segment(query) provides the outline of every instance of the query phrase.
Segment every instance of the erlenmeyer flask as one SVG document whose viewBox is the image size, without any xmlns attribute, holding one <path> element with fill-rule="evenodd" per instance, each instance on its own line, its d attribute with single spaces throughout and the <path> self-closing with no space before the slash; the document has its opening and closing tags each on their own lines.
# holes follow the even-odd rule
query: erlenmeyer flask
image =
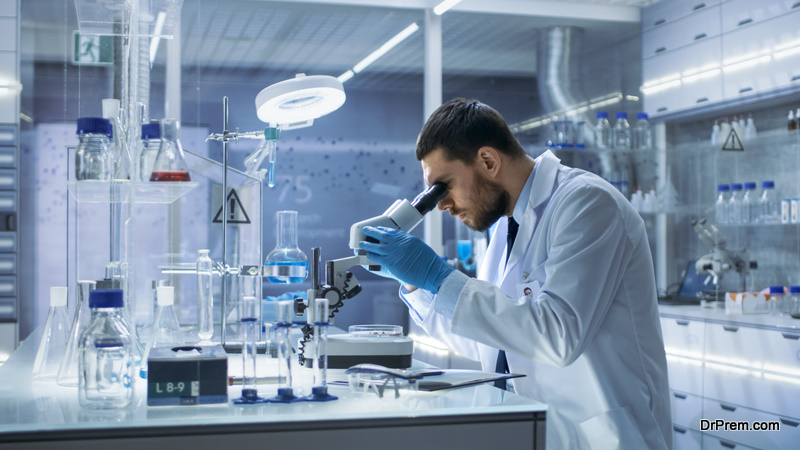
<svg viewBox="0 0 800 450">
<path fill-rule="evenodd" d="M 33 366 L 33 379 L 53 379 L 57 376 L 61 360 L 66 349 L 69 328 L 70 324 L 67 315 L 67 287 L 50 287 L 50 306 L 43 332 Z"/>
<path fill-rule="evenodd" d="M 269 281 L 273 283 L 300 283 L 304 281 L 307 275 L 308 267 L 308 261 L 306 255 L 298 246 L 297 211 L 278 211 L 276 228 L 277 240 L 276 246 L 268 255 L 265 261 L 265 272 Z"/>
<path fill-rule="evenodd" d="M 180 327 L 174 308 L 174 286 L 159 286 L 157 289 L 157 302 L 158 306 L 156 312 L 152 330 L 142 360 L 140 367 L 140 378 L 146 378 L 147 374 L 147 359 L 152 349 L 158 347 L 181 347 L 184 343 Z"/>
<path fill-rule="evenodd" d="M 190 181 L 190 177 L 188 172 L 188 168 L 180 142 L 180 126 L 178 121 L 174 119 L 165 119 L 160 121 L 161 147 L 154 163 L 150 181 L 155 181 L 178 182 Z"/>
<path fill-rule="evenodd" d="M 70 330 L 66 348 L 58 370 L 57 381 L 58 385 L 78 387 L 78 359 L 80 347 L 79 342 L 80 335 L 84 328 L 88 325 L 90 318 L 90 313 L 88 304 L 90 292 L 96 288 L 96 281 L 83 280 L 78 282 L 77 291 L 77 301 L 72 323 Z"/>
</svg>

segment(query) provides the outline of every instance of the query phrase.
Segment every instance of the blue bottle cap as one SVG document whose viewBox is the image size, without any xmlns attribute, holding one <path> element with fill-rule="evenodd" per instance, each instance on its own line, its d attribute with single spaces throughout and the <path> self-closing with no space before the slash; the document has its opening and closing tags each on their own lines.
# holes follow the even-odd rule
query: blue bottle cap
<svg viewBox="0 0 800 450">
<path fill-rule="evenodd" d="M 762 184 L 762 188 L 770 188 L 768 189 L 774 188 L 774 181 L 763 181 Z"/>
<path fill-rule="evenodd" d="M 628 116 L 626 112 L 618 112 L 617 111 L 616 116 L 617 119 L 622 118 L 627 118 Z"/>
<path fill-rule="evenodd" d="M 743 189 L 743 185 L 740 183 L 734 183 L 730 185 L 731 190 L 736 191 L 740 191 Z"/>
<path fill-rule="evenodd" d="M 790 288 L 790 292 L 793 294 L 800 294 L 800 286 L 791 286 Z"/>
<path fill-rule="evenodd" d="M 275 127 L 266 127 L 264 131 L 265 142 L 266 141 L 278 142 L 280 135 L 280 129 Z"/>
<path fill-rule="evenodd" d="M 756 189 L 756 183 L 754 182 L 745 182 L 744 184 L 744 188 L 747 190 L 751 190 Z"/>
<path fill-rule="evenodd" d="M 608 113 L 602 111 L 597 113 L 597 118 L 608 118 Z"/>
<path fill-rule="evenodd" d="M 85 134 L 103 134 L 111 138 L 113 137 L 113 129 L 109 120 L 104 118 L 94 117 L 86 117 L 77 119 L 77 127 L 76 134 L 80 135 Z"/>
<path fill-rule="evenodd" d="M 123 308 L 123 291 L 120 289 L 96 289 L 91 291 L 89 299 L 89 308 Z"/>
<path fill-rule="evenodd" d="M 141 136 L 143 140 L 148 139 L 160 139 L 160 125 L 156 122 L 152 123 L 141 124 L 141 132 L 142 136 Z"/>
<path fill-rule="evenodd" d="M 730 190 L 730 186 L 726 184 L 719 184 L 718 187 L 718 191 L 721 192 L 726 192 Z"/>
<path fill-rule="evenodd" d="M 647 119 L 649 118 L 648 114 L 644 112 L 641 112 L 637 114 L 637 119 Z"/>
<path fill-rule="evenodd" d="M 784 287 L 782 286 L 770 286 L 770 294 L 783 294 L 784 292 Z"/>
</svg>

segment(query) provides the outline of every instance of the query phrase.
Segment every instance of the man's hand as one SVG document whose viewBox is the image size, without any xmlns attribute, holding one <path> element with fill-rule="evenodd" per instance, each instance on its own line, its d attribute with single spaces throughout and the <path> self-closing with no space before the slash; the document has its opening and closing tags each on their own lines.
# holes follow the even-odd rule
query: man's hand
<svg viewBox="0 0 800 450">
<path fill-rule="evenodd" d="M 364 235 L 377 239 L 380 243 L 360 242 L 359 247 L 368 252 L 367 256 L 370 260 L 388 270 L 392 277 L 404 284 L 420 287 L 435 294 L 448 275 L 453 272 L 452 268 L 427 245 L 416 237 L 403 231 L 385 227 L 363 227 Z"/>
</svg>

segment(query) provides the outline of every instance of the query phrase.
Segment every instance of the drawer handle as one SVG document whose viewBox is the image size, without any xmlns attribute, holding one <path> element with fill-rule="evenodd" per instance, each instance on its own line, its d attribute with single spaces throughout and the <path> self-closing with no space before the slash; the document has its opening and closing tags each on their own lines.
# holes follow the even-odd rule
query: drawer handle
<svg viewBox="0 0 800 450">
<path fill-rule="evenodd" d="M 687 432 L 687 429 L 685 428 L 674 425 L 673 424 L 673 429 L 674 431 L 679 433 L 684 434 Z"/>
<path fill-rule="evenodd" d="M 707 34 L 705 33 L 700 33 L 694 37 L 694 40 L 698 40 L 707 37 Z"/>
<path fill-rule="evenodd" d="M 740 94 L 751 91 L 754 89 L 751 87 L 746 87 L 739 90 L 739 92 Z"/>
<path fill-rule="evenodd" d="M 732 449 L 736 447 L 736 444 L 720 439 L 720 444 L 725 447 L 727 448 L 731 448 Z"/>
<path fill-rule="evenodd" d="M 732 332 L 737 332 L 739 328 L 740 327 L 730 326 L 723 326 L 723 328 L 725 331 Z"/>
<path fill-rule="evenodd" d="M 800 7 L 800 1 L 795 3 L 794 3 L 790 9 L 794 9 L 798 7 Z"/>
<path fill-rule="evenodd" d="M 698 99 L 697 98 L 696 103 L 700 103 L 705 102 L 709 100 L 707 97 L 703 97 Z"/>
<path fill-rule="evenodd" d="M 794 340 L 798 340 L 800 339 L 800 335 L 798 335 L 787 333 L 782 333 L 782 335 L 785 339 Z"/>
<path fill-rule="evenodd" d="M 658 54 L 659 53 L 666 51 L 666 47 L 660 47 L 656 49 L 654 53 Z"/>
<path fill-rule="evenodd" d="M 741 21 L 736 25 L 738 26 L 742 26 L 749 23 L 753 22 L 753 20 L 752 18 L 748 18 Z"/>
<path fill-rule="evenodd" d="M 654 26 L 657 26 L 665 23 L 666 21 L 666 20 L 662 18 L 654 22 Z M 800 2 L 797 3 L 800 4 Z"/>
<path fill-rule="evenodd" d="M 677 398 L 682 400 L 687 398 L 687 396 L 686 394 L 682 394 L 675 392 L 673 392 L 673 395 Z"/>
<path fill-rule="evenodd" d="M 721 408 L 724 410 L 732 412 L 736 411 L 737 407 L 720 403 Z"/>
<path fill-rule="evenodd" d="M 657 109 L 657 112 L 662 112 L 667 111 L 668 108 L 666 107 L 661 107 Z"/>
<path fill-rule="evenodd" d="M 792 77 L 790 81 L 792 82 L 795 81 L 800 80 L 800 75 L 796 75 Z"/>
<path fill-rule="evenodd" d="M 786 419 L 782 418 L 780 418 L 781 423 L 795 428 L 799 426 L 800 424 L 799 422 Z"/>
<path fill-rule="evenodd" d="M 676 319 L 677 326 L 678 325 L 683 326 L 687 326 L 689 325 L 689 321 L 679 320 Z"/>
<path fill-rule="evenodd" d="M 693 11 L 696 11 L 705 7 L 706 5 L 705 3 L 701 3 L 694 6 Z"/>
</svg>

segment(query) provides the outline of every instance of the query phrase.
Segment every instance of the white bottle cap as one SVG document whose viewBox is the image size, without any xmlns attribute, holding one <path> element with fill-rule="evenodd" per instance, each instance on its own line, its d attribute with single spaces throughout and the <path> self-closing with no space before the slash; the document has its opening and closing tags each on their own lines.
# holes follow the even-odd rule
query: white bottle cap
<svg viewBox="0 0 800 450">
<path fill-rule="evenodd" d="M 117 99 L 110 98 L 108 99 L 102 99 L 102 110 L 103 118 L 115 118 L 119 116 L 120 105 L 120 101 Z"/>
<path fill-rule="evenodd" d="M 67 302 L 67 296 L 68 292 L 67 287 L 58 286 L 54 286 L 50 288 L 50 307 L 66 306 Z"/>
<path fill-rule="evenodd" d="M 172 306 L 174 303 L 174 286 L 157 286 L 157 306 Z"/>
</svg>

